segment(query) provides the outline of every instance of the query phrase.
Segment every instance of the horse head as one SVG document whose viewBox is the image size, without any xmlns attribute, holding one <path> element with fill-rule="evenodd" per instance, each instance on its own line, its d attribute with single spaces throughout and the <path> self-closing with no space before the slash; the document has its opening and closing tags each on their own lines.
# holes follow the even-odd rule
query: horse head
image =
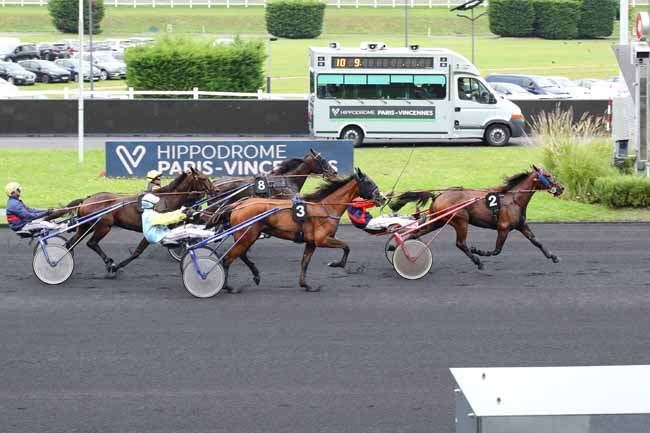
<svg viewBox="0 0 650 433">
<path fill-rule="evenodd" d="M 203 192 L 208 195 L 213 194 L 213 185 L 208 176 L 196 169 L 192 166 L 189 167 L 188 177 L 190 178 L 191 190 L 195 191 L 199 191 Z"/>
<path fill-rule="evenodd" d="M 324 178 L 331 179 L 335 178 L 338 174 L 337 169 L 333 167 L 325 157 L 323 157 L 321 153 L 316 151 L 312 148 L 310 148 L 310 154 L 305 157 L 305 162 L 309 162 L 313 173 L 322 175 Z"/>
<path fill-rule="evenodd" d="M 370 177 L 365 174 L 357 167 L 355 170 L 355 176 L 358 186 L 359 196 L 364 199 L 373 201 L 377 206 L 382 206 L 386 201 L 386 199 L 374 181 Z"/>
<path fill-rule="evenodd" d="M 536 176 L 537 188 L 535 189 L 545 190 L 547 191 L 556 197 L 560 196 L 564 190 L 564 186 L 558 181 L 556 177 L 549 172 L 543 168 L 539 168 L 534 165 L 532 165 L 533 172 Z"/>
</svg>

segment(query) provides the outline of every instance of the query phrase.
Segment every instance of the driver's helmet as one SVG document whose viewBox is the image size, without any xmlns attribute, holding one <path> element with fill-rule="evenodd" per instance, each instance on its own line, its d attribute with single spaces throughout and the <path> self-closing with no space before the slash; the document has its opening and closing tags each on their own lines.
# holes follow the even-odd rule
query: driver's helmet
<svg viewBox="0 0 650 433">
<path fill-rule="evenodd" d="M 15 191 L 21 190 L 21 185 L 17 182 L 9 182 L 5 187 L 5 192 L 7 196 L 11 196 Z"/>
<path fill-rule="evenodd" d="M 161 200 L 158 196 L 149 193 L 144 195 L 141 200 L 141 205 L 142 209 L 153 209 L 156 204 Z"/>
<path fill-rule="evenodd" d="M 160 171 L 156 170 L 151 170 L 147 172 L 146 177 L 149 181 L 152 181 L 162 176 L 162 174 Z"/>
</svg>

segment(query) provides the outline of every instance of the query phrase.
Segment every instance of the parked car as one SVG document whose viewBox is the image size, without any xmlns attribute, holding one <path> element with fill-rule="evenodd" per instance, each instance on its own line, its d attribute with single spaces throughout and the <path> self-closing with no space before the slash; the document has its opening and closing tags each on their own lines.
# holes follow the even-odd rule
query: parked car
<svg viewBox="0 0 650 433">
<path fill-rule="evenodd" d="M 555 85 L 543 76 L 535 75 L 505 74 L 491 74 L 485 79 L 489 83 L 498 82 L 516 84 L 530 92 L 537 95 L 550 95 L 556 98 L 562 99 L 569 98 L 570 94 Z"/>
<path fill-rule="evenodd" d="M 536 95 L 517 85 L 516 84 L 508 83 L 492 82 L 490 85 L 497 95 L 501 96 L 506 99 L 523 100 L 535 100 L 542 99 L 544 95 Z"/>
<path fill-rule="evenodd" d="M 68 51 L 57 45 L 52 43 L 43 43 L 38 45 L 39 58 L 43 60 L 53 61 L 58 59 L 70 57 Z"/>
<path fill-rule="evenodd" d="M 16 63 L 4 62 L 0 62 L 0 77 L 8 82 L 8 83 L 18 85 L 33 85 L 35 81 L 36 75 L 33 73 L 28 71 L 18 64 Z"/>
<path fill-rule="evenodd" d="M 557 76 L 547 76 L 546 78 L 556 85 L 570 94 L 572 98 L 591 98 L 591 93 L 589 90 L 579 86 L 569 79 L 565 77 Z"/>
<path fill-rule="evenodd" d="M 44 83 L 55 82 L 68 82 L 70 79 L 70 73 L 53 62 L 42 60 L 27 60 L 19 62 L 22 67 L 36 75 L 36 80 Z"/>
<path fill-rule="evenodd" d="M 77 60 L 71 59 L 60 59 L 55 61 L 55 64 L 70 72 L 71 80 L 76 81 L 78 80 L 78 75 L 79 65 Z M 91 79 L 90 66 L 88 62 L 83 62 L 83 77 L 84 81 L 90 81 Z M 97 81 L 101 79 L 101 71 L 98 67 L 94 66 L 92 68 L 92 80 Z"/>
<path fill-rule="evenodd" d="M 575 85 L 588 89 L 591 89 L 593 84 L 599 81 L 604 81 L 602 80 L 591 78 L 582 78 L 584 79 L 580 79 L 574 80 Z"/>
<path fill-rule="evenodd" d="M 126 78 L 126 65 L 125 63 L 114 58 L 110 52 L 100 52 L 93 52 L 93 64 L 101 70 L 101 80 L 112 79 L 122 79 Z M 89 61 L 90 57 L 88 53 L 84 53 L 84 60 Z"/>
<path fill-rule="evenodd" d="M 27 92 L 22 92 L 14 85 L 1 78 L 0 79 L 0 99 L 48 99 L 45 95 L 37 93 Z"/>
<path fill-rule="evenodd" d="M 6 61 L 17 62 L 22 60 L 39 59 L 39 53 L 37 48 L 35 44 L 27 43 L 22 43 L 15 45 L 10 45 L 5 48 L 5 52 L 0 53 L 0 60 Z"/>
</svg>

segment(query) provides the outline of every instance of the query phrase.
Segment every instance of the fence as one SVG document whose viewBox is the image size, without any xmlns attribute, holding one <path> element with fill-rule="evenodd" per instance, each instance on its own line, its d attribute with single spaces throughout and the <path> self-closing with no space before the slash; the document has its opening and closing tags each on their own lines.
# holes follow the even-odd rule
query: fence
<svg viewBox="0 0 650 433">
<path fill-rule="evenodd" d="M 170 7 L 191 7 L 195 6 L 220 7 L 224 6 L 227 8 L 237 6 L 251 7 L 258 6 L 265 7 L 268 0 L 105 0 L 105 4 L 116 7 Z M 381 7 L 403 7 L 405 3 L 412 8 L 419 7 L 450 7 L 459 5 L 464 2 L 459 0 L 320 0 L 330 6 L 338 8 L 345 7 L 372 7 L 376 8 Z M 0 6 L 18 5 L 21 6 L 43 6 L 47 4 L 47 0 L 0 0 Z M 647 4 L 650 0 L 640 1 L 632 0 L 633 5 Z M 487 0 L 483 5 L 487 7 Z"/>
<path fill-rule="evenodd" d="M 191 99 L 198 100 L 202 96 L 229 98 L 240 98 L 264 100 L 276 100 L 299 99 L 306 100 L 309 94 L 293 93 L 266 93 L 261 89 L 254 93 L 201 91 L 196 87 L 189 91 L 150 91 L 134 90 L 134 88 L 129 88 L 126 90 L 93 90 L 95 91 L 84 90 L 84 99 L 88 98 L 97 99 L 135 99 L 136 96 L 187 96 Z M 78 88 L 72 88 L 66 87 L 61 90 L 44 90 L 30 91 L 20 90 L 18 93 L 10 95 L 10 99 L 32 99 L 41 95 L 48 96 L 61 96 L 65 99 L 78 99 L 79 92 Z"/>
</svg>

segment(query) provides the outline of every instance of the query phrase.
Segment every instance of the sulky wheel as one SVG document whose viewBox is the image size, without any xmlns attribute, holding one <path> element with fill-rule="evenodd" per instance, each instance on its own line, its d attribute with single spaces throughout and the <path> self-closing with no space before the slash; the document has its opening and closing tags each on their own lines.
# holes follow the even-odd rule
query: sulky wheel
<svg viewBox="0 0 650 433">
<path fill-rule="evenodd" d="M 200 298 L 209 298 L 218 294 L 225 284 L 226 278 L 225 272 L 217 255 L 207 248 L 199 248 L 193 251 L 195 260 L 192 259 L 192 255 L 188 252 L 183 259 L 181 263 L 182 269 L 182 277 L 184 286 L 189 293 L 195 297 Z"/>
<path fill-rule="evenodd" d="M 405 241 L 403 245 L 398 247 L 395 251 L 393 257 L 393 266 L 396 272 L 405 279 L 413 280 L 421 278 L 428 273 L 431 268 L 433 260 L 431 251 L 426 244 L 418 240 L 412 239 Z"/>
<path fill-rule="evenodd" d="M 49 285 L 55 285 L 63 283 L 70 277 L 74 270 L 74 258 L 70 251 L 65 246 L 54 243 L 48 243 L 44 245 L 39 244 L 34 254 L 33 261 L 33 272 L 39 280 Z M 47 258 L 45 253 L 47 251 Z"/>
<path fill-rule="evenodd" d="M 399 244 L 394 236 L 390 236 L 385 245 L 385 254 L 386 258 L 391 265 L 393 264 L 393 257 L 397 248 L 399 248 Z"/>
<path fill-rule="evenodd" d="M 65 247 L 67 242 L 66 238 L 60 235 L 56 235 L 44 241 L 48 244 L 53 244 L 60 245 Z M 35 255 L 37 251 L 40 247 L 40 242 L 36 242 L 33 254 Z M 74 250 L 70 250 L 69 253 L 73 255 L 74 255 Z"/>
<path fill-rule="evenodd" d="M 180 262 L 187 251 L 187 248 L 185 244 L 178 244 L 180 245 L 176 245 L 167 247 L 168 252 L 171 257 L 178 262 Z"/>
</svg>

